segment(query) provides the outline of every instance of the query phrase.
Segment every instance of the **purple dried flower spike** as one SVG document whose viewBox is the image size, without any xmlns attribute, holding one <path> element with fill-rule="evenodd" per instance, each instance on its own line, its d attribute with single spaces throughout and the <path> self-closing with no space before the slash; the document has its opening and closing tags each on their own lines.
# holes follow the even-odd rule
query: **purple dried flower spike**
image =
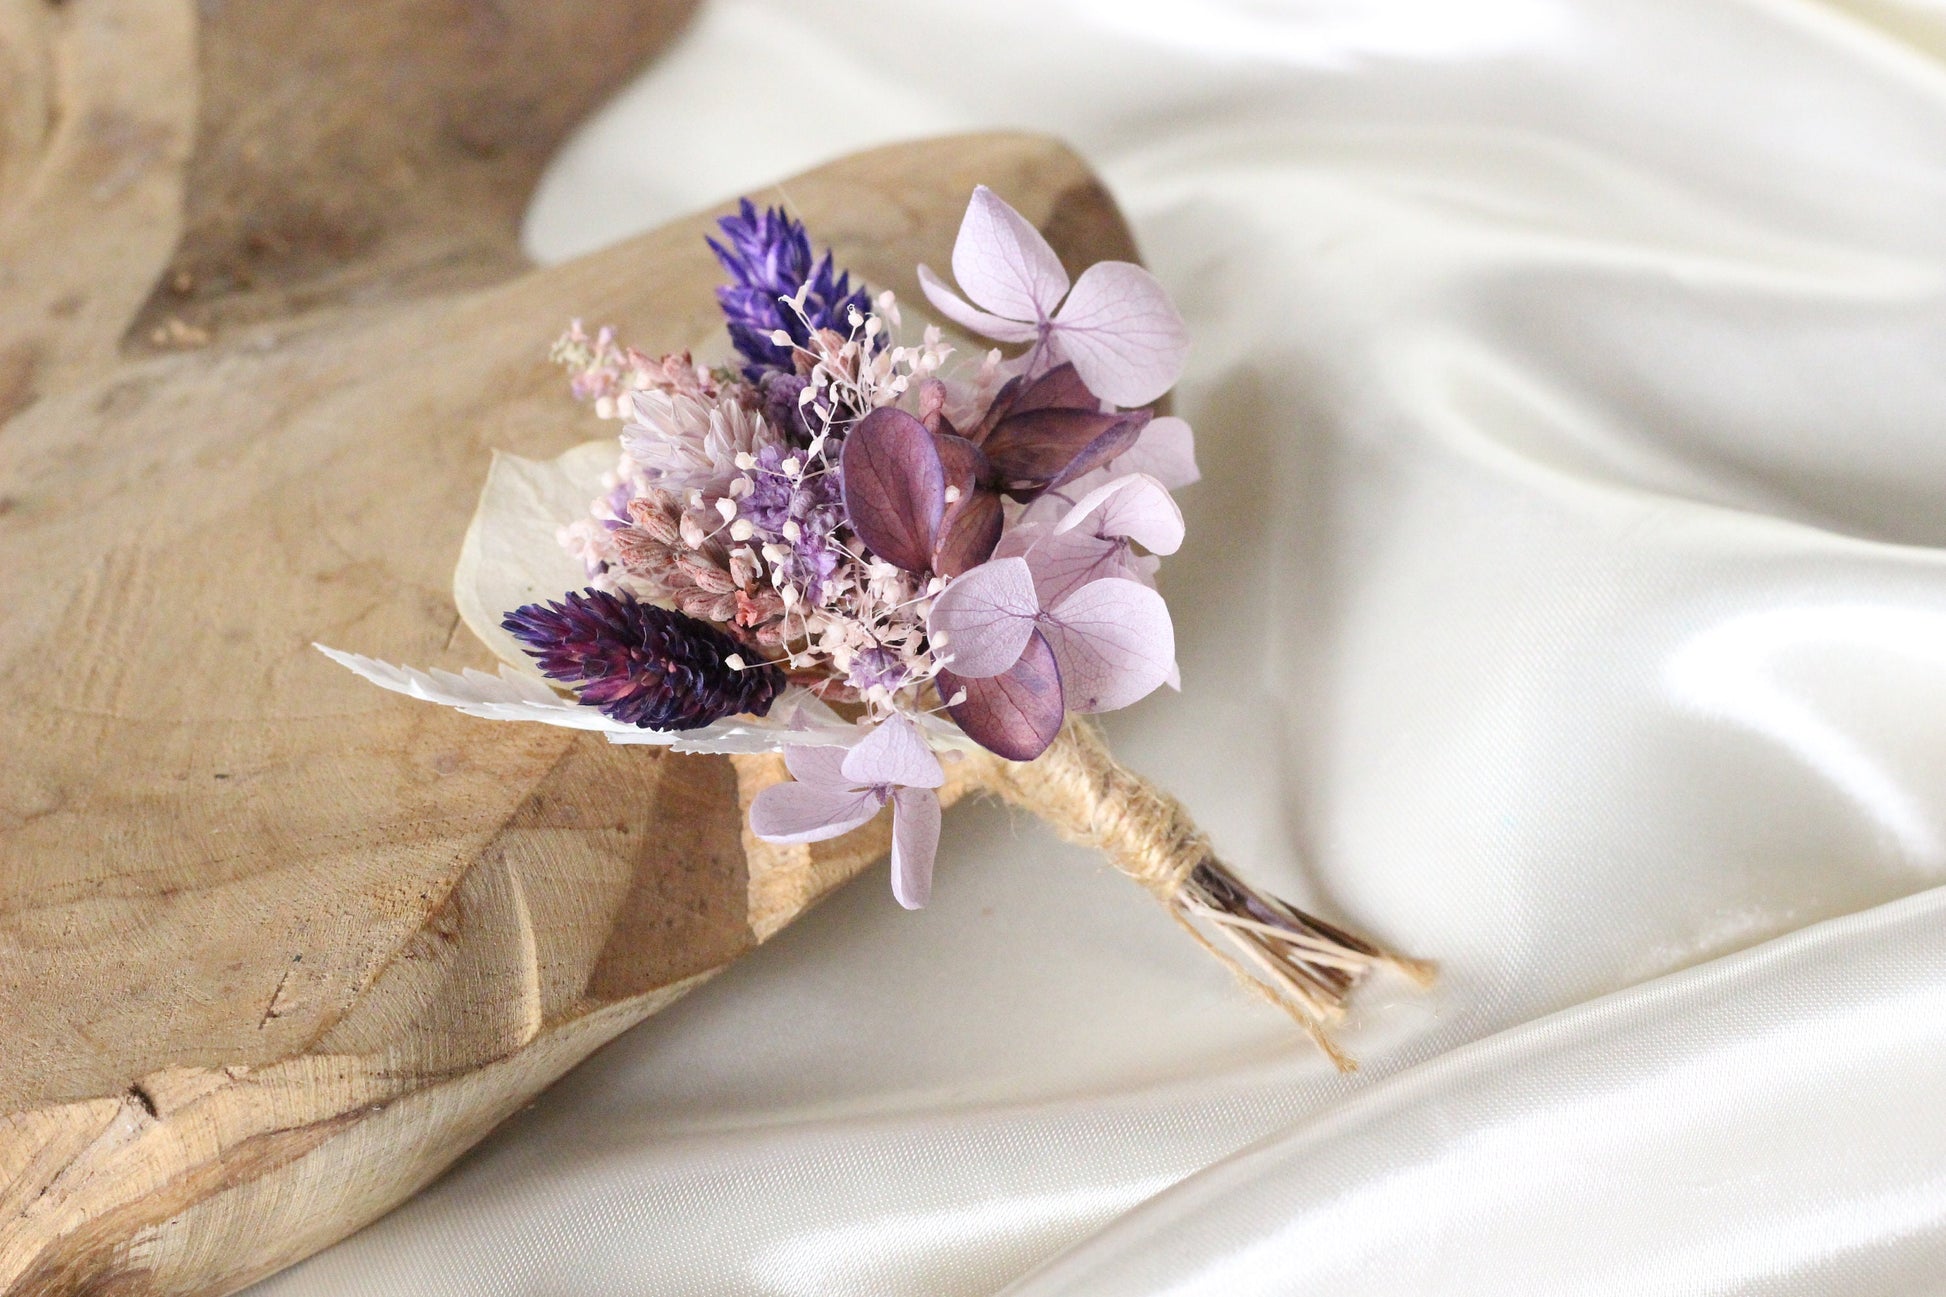
<svg viewBox="0 0 1946 1297">
<path fill-rule="evenodd" d="M 506 614 L 501 626 L 523 643 L 548 676 L 575 686 L 580 701 L 621 722 L 659 730 L 692 730 L 737 713 L 765 715 L 786 681 L 774 665 L 733 668 L 727 660 L 741 648 L 734 640 L 704 622 L 675 611 L 641 603 L 630 595 L 592 590 L 566 594 L 566 602 L 527 605 Z"/>
<path fill-rule="evenodd" d="M 849 311 L 869 312 L 870 301 L 862 286 L 854 291 L 848 273 L 836 271 L 830 251 L 814 264 L 811 246 L 805 227 L 776 207 L 760 211 L 746 198 L 736 214 L 717 221 L 724 239 L 708 239 L 710 248 L 735 281 L 716 290 L 734 346 L 746 358 L 745 377 L 755 384 L 768 372 L 793 370 L 792 351 L 771 339 L 780 328 L 799 346 L 808 341 L 811 329 L 830 328 L 841 334 L 849 332 Z M 780 303 L 779 298 L 794 298 L 805 285 L 810 286 L 802 301 L 802 315 Z"/>
</svg>

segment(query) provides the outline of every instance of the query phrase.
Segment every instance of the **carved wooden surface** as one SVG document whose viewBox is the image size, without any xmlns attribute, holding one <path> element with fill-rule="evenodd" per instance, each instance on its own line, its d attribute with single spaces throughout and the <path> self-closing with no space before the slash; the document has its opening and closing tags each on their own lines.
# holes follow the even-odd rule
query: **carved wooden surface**
<svg viewBox="0 0 1946 1297">
<path fill-rule="evenodd" d="M 394 1205 L 587 1053 L 766 938 L 881 853 L 883 827 L 820 848 L 766 849 L 742 835 L 739 805 L 769 768 L 606 745 L 595 736 L 476 720 L 373 690 L 309 649 L 313 639 L 420 666 L 488 665 L 450 603 L 451 567 L 493 447 L 544 457 L 601 432 L 564 394 L 545 348 L 570 314 L 613 323 L 644 348 L 719 349 L 704 213 L 563 267 L 526 269 L 513 239 L 525 193 L 561 134 L 680 25 L 685 5 L 386 3 L 324 8 L 156 0 L 0 0 L 0 1286 L 8 1294 L 227 1292 L 324 1246 Z M 1070 264 L 1132 253 L 1113 204 L 1075 156 L 1041 138 L 987 135 L 906 145 L 843 160 L 787 182 L 795 209 L 871 282 L 916 298 L 915 262 L 944 264 L 970 186 L 988 182 L 1042 226 Z"/>
</svg>

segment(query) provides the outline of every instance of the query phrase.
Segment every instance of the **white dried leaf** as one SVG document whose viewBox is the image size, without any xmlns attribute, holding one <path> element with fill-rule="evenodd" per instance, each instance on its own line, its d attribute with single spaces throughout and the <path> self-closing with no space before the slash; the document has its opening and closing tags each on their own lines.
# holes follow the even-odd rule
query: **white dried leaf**
<svg viewBox="0 0 1946 1297">
<path fill-rule="evenodd" d="M 602 476 L 614 470 L 620 453 L 613 439 L 585 443 L 552 460 L 542 461 L 496 452 L 473 518 L 466 533 L 454 577 L 454 602 L 466 626 L 500 659 L 528 677 L 540 678 L 532 659 L 500 624 L 506 612 L 541 600 L 555 600 L 589 585 L 583 565 L 562 547 L 557 534 L 562 526 L 588 517 L 592 503 L 605 492 Z"/>
<path fill-rule="evenodd" d="M 328 657 L 378 686 L 414 698 L 455 708 L 465 714 L 488 719 L 533 722 L 604 733 L 612 743 L 667 746 L 684 753 L 763 753 L 789 746 L 849 746 L 862 732 L 802 687 L 789 687 L 777 698 L 766 717 L 733 716 L 690 731 L 663 731 L 647 729 L 615 720 L 556 691 L 538 677 L 502 666 L 497 675 L 470 669 L 457 673 L 400 666 L 321 645 L 313 645 Z"/>
<path fill-rule="evenodd" d="M 405 667 L 319 645 L 313 645 L 328 657 L 380 687 L 418 699 L 453 707 L 464 713 L 489 719 L 530 721 L 583 730 L 610 731 L 633 729 L 556 692 L 538 677 L 502 666 L 496 675 L 468 668 L 461 673 Z"/>
</svg>

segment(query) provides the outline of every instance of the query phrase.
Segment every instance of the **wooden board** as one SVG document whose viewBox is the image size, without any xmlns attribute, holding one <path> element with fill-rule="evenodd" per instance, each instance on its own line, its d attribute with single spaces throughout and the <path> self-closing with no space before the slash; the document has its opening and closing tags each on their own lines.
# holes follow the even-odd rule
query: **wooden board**
<svg viewBox="0 0 1946 1297">
<path fill-rule="evenodd" d="M 517 257 L 514 224 L 535 174 L 564 131 L 679 26 L 686 7 L 562 0 L 540 7 L 395 0 L 336 9 L 159 0 L 0 0 L 0 1293 L 225 1293 L 323 1247 L 396 1204 L 587 1053 L 762 941 L 883 851 L 883 828 L 817 848 L 765 849 L 742 834 L 738 795 L 773 775 L 768 765 L 611 747 L 594 736 L 475 720 L 374 690 L 310 650 L 313 639 L 415 665 L 488 665 L 452 611 L 450 571 L 493 447 L 544 457 L 601 432 L 544 357 L 568 316 L 613 322 L 645 349 L 720 349 L 704 213 L 569 265 L 531 271 Z M 1070 265 L 1133 253 L 1114 206 L 1077 157 L 1044 138 L 981 136 L 903 145 L 837 162 L 787 182 L 795 209 L 868 280 L 916 299 L 915 262 L 944 263 L 970 186 L 988 182 L 1045 229 Z"/>
</svg>

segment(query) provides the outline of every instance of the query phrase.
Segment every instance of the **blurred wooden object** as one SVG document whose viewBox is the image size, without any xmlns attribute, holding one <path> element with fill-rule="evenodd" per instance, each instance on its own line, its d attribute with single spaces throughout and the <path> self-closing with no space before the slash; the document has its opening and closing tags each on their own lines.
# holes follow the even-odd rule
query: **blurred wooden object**
<svg viewBox="0 0 1946 1297">
<path fill-rule="evenodd" d="M 516 250 L 516 222 L 535 175 L 564 132 L 680 26 L 687 5 L 386 0 L 339 8 L 181 0 L 0 1 L 0 1294 L 226 1293 L 325 1246 L 396 1204 L 587 1053 L 752 948 L 881 853 L 883 828 L 816 849 L 768 849 L 743 837 L 739 801 L 776 772 L 768 765 L 611 747 L 591 735 L 478 721 L 371 689 L 309 649 L 315 639 L 414 664 L 488 665 L 453 614 L 448 579 L 493 446 L 544 457 L 597 433 L 544 356 L 568 316 L 615 323 L 644 348 L 719 347 L 703 214 L 566 266 L 529 270 Z M 790 202 L 869 281 L 915 297 L 914 263 L 944 264 L 970 186 L 989 182 L 1044 228 L 1071 264 L 1132 252 L 1112 202 L 1075 156 L 1041 138 L 983 136 L 909 144 L 847 159 L 787 182 Z"/>
</svg>

